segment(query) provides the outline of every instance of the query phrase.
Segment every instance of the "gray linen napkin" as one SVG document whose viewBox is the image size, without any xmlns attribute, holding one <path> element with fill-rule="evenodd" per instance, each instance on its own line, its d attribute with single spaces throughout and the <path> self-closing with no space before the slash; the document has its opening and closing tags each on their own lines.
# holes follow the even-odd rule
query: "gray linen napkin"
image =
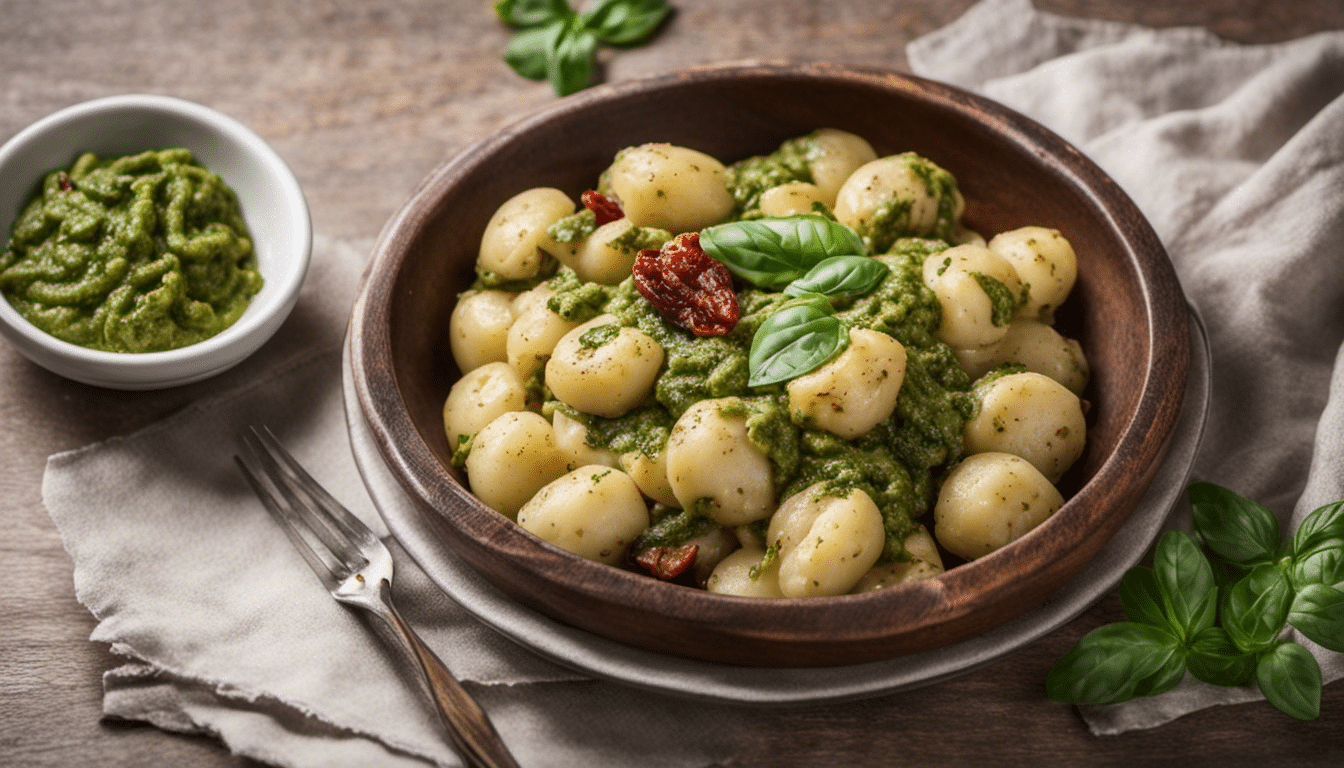
<svg viewBox="0 0 1344 768">
<path fill-rule="evenodd" d="M 1193 477 L 1217 482 L 1267 505 L 1290 529 L 1315 507 L 1344 498 L 1344 183 L 1344 33 L 1324 33 L 1277 45 L 1236 46 L 1192 27 L 1156 31 L 1126 24 L 1076 20 L 1039 12 L 1026 0 L 984 0 L 951 25 L 911 43 L 906 52 L 914 72 L 978 91 L 1032 117 L 1074 143 L 1112 175 L 1138 203 L 1167 247 L 1185 289 L 1207 323 L 1213 361 L 1213 394 L 1207 430 Z M 1154 726 L 1205 706 L 1259 699 L 1252 689 L 1218 689 L 1189 679 L 1169 694 L 1120 705 L 1084 709 L 1083 714 L 1096 734 Z M 1344 676 L 1344 659 L 1296 636 L 1315 653 L 1327 682 Z M 1178 509 L 1173 524 L 1189 527 L 1189 509 Z"/>
</svg>

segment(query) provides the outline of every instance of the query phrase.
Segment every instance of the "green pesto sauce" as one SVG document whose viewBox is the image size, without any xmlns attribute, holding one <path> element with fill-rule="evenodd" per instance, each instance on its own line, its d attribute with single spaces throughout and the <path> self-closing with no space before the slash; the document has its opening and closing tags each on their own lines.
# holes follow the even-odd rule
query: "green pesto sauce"
<svg viewBox="0 0 1344 768">
<path fill-rule="evenodd" d="M 816 151 L 815 133 L 787 140 L 771 154 L 750 157 L 726 167 L 725 182 L 736 203 L 733 218 L 754 218 L 761 215 L 759 211 L 760 198 L 765 191 L 775 186 L 798 181 L 810 183 L 814 181 L 811 169 L 811 163 Z"/>
<path fill-rule="evenodd" d="M 706 511 L 695 507 L 685 510 L 678 509 L 658 503 L 653 505 L 650 513 L 651 525 L 633 539 L 631 550 L 636 552 L 653 547 L 678 545 L 688 540 L 711 532 L 717 525 Z"/>
<path fill-rule="evenodd" d="M 558 242 L 565 243 L 577 242 L 590 235 L 597 228 L 596 215 L 593 211 L 585 207 L 581 207 L 578 211 L 561 218 L 547 229 L 547 235 Z"/>
<path fill-rule="evenodd" d="M 616 419 L 570 413 L 587 424 L 589 445 L 622 453 L 637 450 L 651 456 L 660 453 L 678 416 L 700 399 L 739 397 L 729 414 L 746 416 L 748 437 L 770 457 L 780 500 L 821 481 L 838 495 L 857 487 L 868 493 L 882 512 L 888 533 L 886 556 L 897 560 L 903 557 L 902 542 L 932 506 L 938 478 L 962 457 L 961 431 L 974 406 L 969 393 L 970 383 L 948 346 L 931 336 L 940 319 L 938 302 L 921 279 L 923 257 L 949 247 L 945 241 L 903 237 L 893 243 L 891 252 L 878 257 L 891 268 L 884 280 L 866 295 L 833 300 L 837 316 L 851 327 L 876 329 L 897 338 L 907 349 L 907 370 L 895 413 L 863 437 L 850 441 L 800 425 L 790 417 L 785 384 L 748 388 L 747 358 L 752 337 L 763 321 L 791 297 L 750 288 L 738 293 L 742 318 L 727 336 L 699 338 L 666 324 L 628 279 L 613 287 L 584 282 L 564 267 L 546 284 L 556 290 L 548 307 L 571 321 L 583 321 L 604 313 L 615 314 L 621 326 L 639 328 L 663 346 L 666 358 L 649 401 Z M 646 538 L 646 546 L 674 544 L 704 532 L 704 510 L 690 510 L 677 516 L 678 522 L 655 523 Z"/>
<path fill-rule="evenodd" d="M 652 227 L 632 227 L 609 242 L 610 246 L 626 254 L 635 254 L 642 250 L 649 249 L 657 249 L 672 239 L 672 233 L 666 230 Z"/>
<path fill-rule="evenodd" d="M 971 275 L 990 300 L 991 304 L 991 321 L 994 326 L 1001 327 L 1009 324 L 1027 294 L 1016 294 L 1012 291 L 1001 281 L 989 275 L 979 272 L 972 272 Z"/>
<path fill-rule="evenodd" d="M 97 350 L 134 353 L 176 349 L 210 338 L 237 321 L 262 285 L 249 233 L 234 193 L 220 177 L 197 163 L 188 149 L 172 149 L 107 160 L 85 153 L 70 169 L 47 174 L 40 192 L 19 215 L 0 263 L 0 289 L 11 305 L 33 325 L 62 340 Z"/>
</svg>

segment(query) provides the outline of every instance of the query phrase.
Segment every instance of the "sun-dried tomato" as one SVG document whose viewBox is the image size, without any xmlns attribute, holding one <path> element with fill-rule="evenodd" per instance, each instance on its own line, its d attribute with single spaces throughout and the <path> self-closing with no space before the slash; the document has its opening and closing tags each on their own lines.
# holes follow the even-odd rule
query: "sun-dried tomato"
<svg viewBox="0 0 1344 768">
<path fill-rule="evenodd" d="M 581 203 L 595 214 L 597 227 L 624 218 L 625 214 L 619 203 L 593 190 L 588 190 L 581 194 Z"/>
<path fill-rule="evenodd" d="M 740 316 L 740 308 L 733 287 L 731 274 L 725 265 L 706 254 L 699 245 L 699 233 L 692 232 L 679 235 L 658 249 L 641 250 L 632 269 L 635 287 L 658 310 L 665 320 L 698 336 L 719 336 L 728 334 L 735 326 Z"/>
<path fill-rule="evenodd" d="M 75 189 L 74 185 L 68 174 L 64 171 L 60 171 L 58 174 L 57 179 L 58 186 L 61 191 L 69 192 Z"/>
<path fill-rule="evenodd" d="M 635 561 L 650 571 L 653 576 L 662 580 L 672 580 L 684 572 L 695 560 L 698 553 L 698 545 L 691 544 L 678 547 L 653 546 L 636 554 Z"/>
</svg>

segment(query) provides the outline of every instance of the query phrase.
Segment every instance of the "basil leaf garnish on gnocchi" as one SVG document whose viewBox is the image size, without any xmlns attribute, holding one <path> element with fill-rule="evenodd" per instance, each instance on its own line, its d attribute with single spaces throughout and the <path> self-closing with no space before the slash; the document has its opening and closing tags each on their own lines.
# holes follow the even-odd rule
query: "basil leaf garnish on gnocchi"
<svg viewBox="0 0 1344 768">
<path fill-rule="evenodd" d="M 824 296 L 810 294 L 785 305 L 765 320 L 754 335 L 748 359 L 749 375 L 748 385 L 753 387 L 764 386 L 786 381 L 814 370 L 842 350 L 848 341 L 849 329 L 839 318 L 834 317 L 828 300 Z"/>
<path fill-rule="evenodd" d="M 789 284 L 782 292 L 791 296 L 800 296 L 806 293 L 814 293 L 830 296 L 857 296 L 868 292 L 878 285 L 890 272 L 890 268 L 882 262 L 866 256 L 838 256 L 826 259 L 818 263 L 805 275 Z"/>
<path fill-rule="evenodd" d="M 706 228 L 700 232 L 700 246 L 709 255 L 722 262 L 738 277 L 762 288 L 780 291 L 793 281 L 803 277 L 819 263 L 831 257 L 865 255 L 866 249 L 861 238 L 848 226 L 818 215 L 804 214 L 781 218 L 766 218 L 732 222 Z"/>
</svg>

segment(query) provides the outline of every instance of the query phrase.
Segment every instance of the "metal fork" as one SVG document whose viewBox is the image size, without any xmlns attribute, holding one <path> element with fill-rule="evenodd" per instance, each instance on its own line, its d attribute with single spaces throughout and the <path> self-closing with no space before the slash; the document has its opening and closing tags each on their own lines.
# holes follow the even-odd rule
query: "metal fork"
<svg viewBox="0 0 1344 768">
<path fill-rule="evenodd" d="M 517 768 L 517 764 L 480 706 L 470 697 L 433 651 L 426 646 L 399 614 L 391 599 L 392 560 L 388 550 L 369 528 L 325 491 L 281 446 L 269 429 L 252 427 L 243 437 L 243 453 L 234 457 L 253 489 L 336 600 L 364 610 L 381 620 L 390 631 L 384 639 L 394 639 L 414 658 L 442 722 L 458 751 L 471 768 Z"/>
</svg>

